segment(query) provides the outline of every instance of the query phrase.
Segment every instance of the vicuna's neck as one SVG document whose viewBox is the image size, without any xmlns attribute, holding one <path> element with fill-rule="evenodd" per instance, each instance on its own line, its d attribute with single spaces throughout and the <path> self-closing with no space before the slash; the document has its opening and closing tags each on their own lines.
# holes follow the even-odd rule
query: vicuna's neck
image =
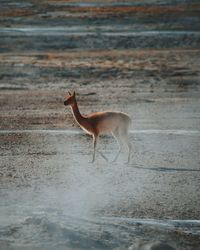
<svg viewBox="0 0 200 250">
<path fill-rule="evenodd" d="M 76 101 L 75 101 L 73 105 L 71 105 L 72 113 L 74 117 L 78 124 L 79 123 L 81 125 L 82 125 L 84 121 L 84 117 L 82 116 L 80 112 Z"/>
</svg>

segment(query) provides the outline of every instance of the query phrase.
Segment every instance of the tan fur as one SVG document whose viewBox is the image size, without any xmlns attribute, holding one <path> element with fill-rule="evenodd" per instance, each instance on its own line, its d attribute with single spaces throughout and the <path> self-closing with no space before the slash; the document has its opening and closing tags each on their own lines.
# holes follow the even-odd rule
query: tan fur
<svg viewBox="0 0 200 250">
<path fill-rule="evenodd" d="M 115 161 L 117 160 L 118 156 L 121 151 L 121 144 L 125 144 L 127 147 L 129 152 L 128 157 L 128 163 L 130 159 L 131 145 L 128 139 L 128 129 L 131 122 L 131 118 L 126 114 L 121 112 L 106 111 L 102 112 L 98 112 L 94 113 L 84 116 L 81 115 L 76 101 L 75 92 L 72 95 L 69 91 L 69 95 L 64 102 L 64 105 L 70 105 L 74 118 L 81 128 L 87 133 L 91 134 L 93 137 L 93 157 L 92 161 L 93 163 L 95 159 L 96 147 L 99 136 L 103 134 L 112 133 L 118 142 L 119 146 L 119 150 L 114 160 Z M 105 156 L 102 157 L 106 158 Z"/>
</svg>

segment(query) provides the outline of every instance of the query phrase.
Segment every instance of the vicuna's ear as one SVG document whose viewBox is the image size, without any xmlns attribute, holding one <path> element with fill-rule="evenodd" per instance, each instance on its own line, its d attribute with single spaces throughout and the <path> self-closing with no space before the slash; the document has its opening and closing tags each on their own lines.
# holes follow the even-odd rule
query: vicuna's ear
<svg viewBox="0 0 200 250">
<path fill-rule="evenodd" d="M 75 95 L 75 90 L 73 93 L 74 98 L 76 94 Z"/>
<path fill-rule="evenodd" d="M 68 93 L 71 97 L 71 94 L 68 90 Z"/>
</svg>

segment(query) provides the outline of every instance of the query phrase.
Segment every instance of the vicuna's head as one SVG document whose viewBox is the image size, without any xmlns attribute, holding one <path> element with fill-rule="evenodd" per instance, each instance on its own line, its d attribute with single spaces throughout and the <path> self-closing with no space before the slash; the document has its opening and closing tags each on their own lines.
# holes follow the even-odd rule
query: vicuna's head
<svg viewBox="0 0 200 250">
<path fill-rule="evenodd" d="M 75 96 L 75 90 L 72 95 L 69 91 L 68 94 L 65 99 L 64 104 L 64 105 L 68 106 L 69 105 L 73 105 L 75 102 L 76 101 Z"/>
</svg>

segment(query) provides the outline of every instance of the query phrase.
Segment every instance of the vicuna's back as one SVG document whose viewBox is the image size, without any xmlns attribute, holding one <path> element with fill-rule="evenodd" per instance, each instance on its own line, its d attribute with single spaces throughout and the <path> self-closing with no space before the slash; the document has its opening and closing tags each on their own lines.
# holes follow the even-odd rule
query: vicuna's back
<svg viewBox="0 0 200 250">
<path fill-rule="evenodd" d="M 96 126 L 96 127 L 100 133 L 100 134 L 109 133 L 116 130 L 119 127 L 126 127 L 131 123 L 131 119 L 130 118 L 127 114 L 120 112 L 104 111 L 106 112 L 98 112 L 87 116 L 88 121 L 92 124 L 90 125 Z"/>
</svg>

